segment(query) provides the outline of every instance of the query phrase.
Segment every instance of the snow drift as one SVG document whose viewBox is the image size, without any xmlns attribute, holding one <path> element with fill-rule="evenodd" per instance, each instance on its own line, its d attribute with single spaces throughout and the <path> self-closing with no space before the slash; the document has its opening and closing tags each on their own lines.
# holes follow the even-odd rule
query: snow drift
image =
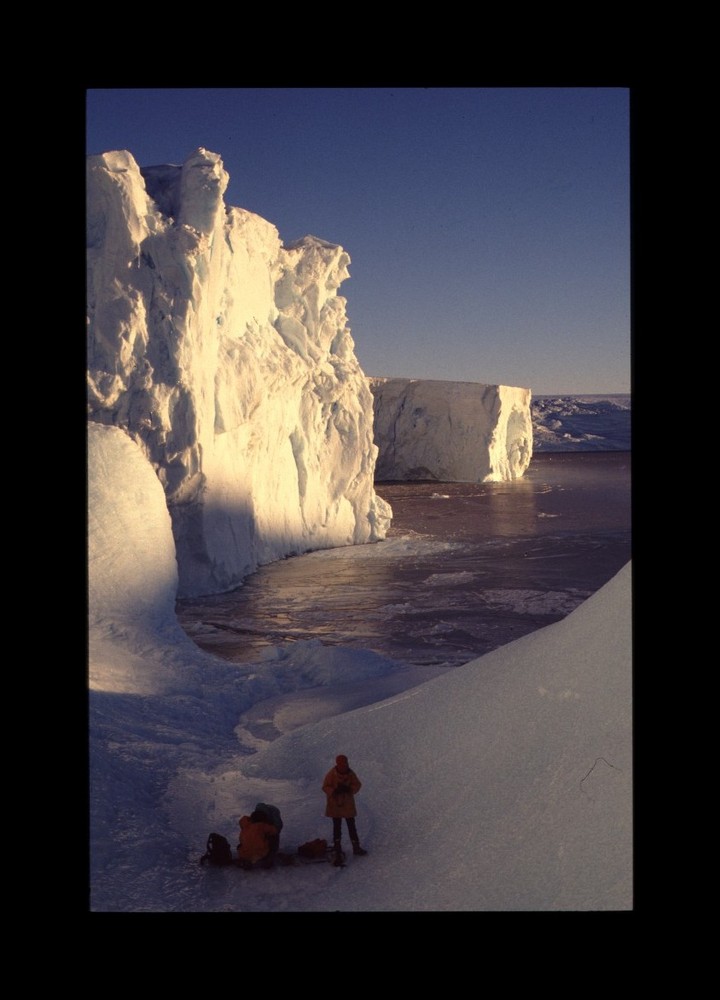
<svg viewBox="0 0 720 1000">
<path fill-rule="evenodd" d="M 632 770 L 630 565 L 566 618 L 385 701 L 296 730 L 240 764 L 246 782 L 287 780 L 293 789 L 305 789 L 312 764 L 332 759 L 338 749 L 347 754 L 363 781 L 358 828 L 371 854 L 373 889 L 368 891 L 365 868 L 350 885 L 333 886 L 320 905 L 343 910 L 619 910 L 632 908 Z M 304 804 L 305 813 L 317 811 L 313 787 Z"/>
<path fill-rule="evenodd" d="M 140 169 L 129 151 L 118 151 L 87 157 L 89 419 L 122 428 L 139 444 L 163 484 L 176 541 L 180 596 L 192 596 L 231 589 L 259 565 L 300 551 L 383 539 L 392 513 L 373 488 L 377 449 L 373 441 L 372 396 L 356 357 L 339 285 L 348 277 L 349 256 L 341 247 L 310 236 L 283 247 L 276 228 L 253 213 L 223 204 L 228 178 L 219 155 L 198 148 L 182 166 L 168 165 Z"/>
<path fill-rule="evenodd" d="M 532 459 L 533 439 L 530 389 L 465 382 L 370 377 L 368 381 L 374 398 L 374 435 L 379 451 L 376 469 L 376 480 L 424 480 L 480 482 L 501 482 L 522 477 Z"/>
</svg>

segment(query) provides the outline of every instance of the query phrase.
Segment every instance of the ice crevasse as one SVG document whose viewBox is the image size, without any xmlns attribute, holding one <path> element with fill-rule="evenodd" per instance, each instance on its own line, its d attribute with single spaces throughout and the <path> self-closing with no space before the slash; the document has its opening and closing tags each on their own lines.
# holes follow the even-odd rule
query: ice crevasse
<svg viewBox="0 0 720 1000">
<path fill-rule="evenodd" d="M 312 236 L 284 245 L 275 226 L 251 212 L 224 204 L 228 178 L 219 155 L 199 148 L 182 164 L 140 168 L 129 151 L 104 152 L 87 158 L 88 294 L 88 420 L 121 428 L 138 444 L 163 485 L 172 524 L 178 567 L 178 596 L 193 596 L 230 590 L 261 565 L 300 551 L 382 540 L 391 524 L 391 509 L 373 490 L 378 449 L 373 436 L 373 395 L 358 361 L 339 286 L 348 276 L 349 255 L 339 246 Z"/>
</svg>

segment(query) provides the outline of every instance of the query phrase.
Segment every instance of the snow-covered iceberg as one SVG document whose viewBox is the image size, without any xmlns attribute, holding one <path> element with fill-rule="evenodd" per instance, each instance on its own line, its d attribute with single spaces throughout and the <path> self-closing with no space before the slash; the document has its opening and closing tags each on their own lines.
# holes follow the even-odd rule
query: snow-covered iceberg
<svg viewBox="0 0 720 1000">
<path fill-rule="evenodd" d="M 253 213 L 223 203 L 229 178 L 218 155 L 199 148 L 182 164 L 140 168 L 129 151 L 116 151 L 87 157 L 89 420 L 121 428 L 140 446 L 164 487 L 177 550 L 180 597 L 229 590 L 260 565 L 300 551 L 382 540 L 390 524 L 391 509 L 374 491 L 373 399 L 356 355 L 339 286 L 348 276 L 349 255 L 341 247 L 310 236 L 283 247 L 276 227 Z"/>
<path fill-rule="evenodd" d="M 464 382 L 370 377 L 368 381 L 374 398 L 374 433 L 379 452 L 376 469 L 376 480 L 418 480 L 500 482 L 521 478 L 529 465 L 533 449 L 533 431 L 530 390 L 525 388 Z"/>
</svg>

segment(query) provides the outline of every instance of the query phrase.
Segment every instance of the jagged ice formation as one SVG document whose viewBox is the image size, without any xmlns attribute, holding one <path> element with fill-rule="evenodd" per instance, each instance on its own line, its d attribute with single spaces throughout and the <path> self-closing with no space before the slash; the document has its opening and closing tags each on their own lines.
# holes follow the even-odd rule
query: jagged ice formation
<svg viewBox="0 0 720 1000">
<path fill-rule="evenodd" d="M 164 487 L 176 545 L 180 597 L 231 590 L 260 565 L 295 553 L 325 547 L 372 542 L 385 537 L 392 511 L 373 489 L 377 448 L 373 440 L 373 398 L 357 359 L 339 286 L 348 276 L 349 256 L 341 247 L 310 236 L 283 246 L 276 227 L 249 211 L 224 205 L 228 176 L 218 155 L 199 148 L 181 166 L 167 165 L 140 169 L 129 151 L 118 151 L 87 157 L 89 420 L 121 428 L 140 446 Z"/>
</svg>

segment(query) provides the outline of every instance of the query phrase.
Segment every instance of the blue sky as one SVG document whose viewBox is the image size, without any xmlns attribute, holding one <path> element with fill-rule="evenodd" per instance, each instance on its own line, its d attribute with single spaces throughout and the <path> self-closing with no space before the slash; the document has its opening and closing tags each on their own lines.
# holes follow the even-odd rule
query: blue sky
<svg viewBox="0 0 720 1000">
<path fill-rule="evenodd" d="M 309 234 L 343 245 L 351 257 L 350 278 L 341 287 L 360 362 L 366 374 L 475 381 L 528 387 L 536 394 L 626 393 L 630 391 L 630 91 L 625 88 L 328 88 L 92 89 L 87 92 L 87 153 L 127 148 L 141 166 L 182 162 L 198 145 L 220 154 L 231 178 L 225 202 L 253 211 L 273 223 L 287 242 Z"/>
</svg>

